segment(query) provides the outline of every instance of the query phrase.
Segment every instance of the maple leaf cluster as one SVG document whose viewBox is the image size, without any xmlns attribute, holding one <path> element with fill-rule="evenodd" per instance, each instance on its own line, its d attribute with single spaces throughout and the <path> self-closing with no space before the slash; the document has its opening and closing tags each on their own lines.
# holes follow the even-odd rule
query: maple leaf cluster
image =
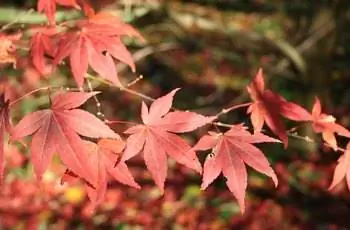
<svg viewBox="0 0 350 230">
<path fill-rule="evenodd" d="M 334 117 L 322 112 L 320 100 L 316 98 L 311 112 L 296 103 L 291 102 L 272 90 L 266 89 L 262 70 L 259 70 L 256 76 L 246 88 L 252 101 L 246 111 L 250 115 L 253 132 L 248 131 L 248 126 L 241 124 L 223 124 L 218 121 L 222 113 L 208 116 L 193 112 L 175 109 L 172 104 L 178 89 L 173 90 L 167 94 L 154 100 L 148 107 L 144 101 L 141 105 L 141 116 L 142 124 L 137 124 L 124 131 L 125 139 L 113 130 L 104 122 L 92 114 L 80 108 L 89 99 L 96 96 L 99 92 L 67 92 L 49 93 L 50 108 L 30 113 L 23 118 L 12 128 L 9 109 L 16 103 L 8 101 L 5 94 L 0 95 L 0 176 L 2 182 L 4 171 L 4 144 L 5 134 L 9 133 L 11 142 L 31 136 L 30 157 L 36 177 L 40 181 L 47 170 L 55 154 L 59 155 L 60 159 L 67 168 L 66 172 L 62 177 L 62 183 L 73 183 L 83 181 L 89 197 L 95 206 L 102 202 L 106 193 L 109 178 L 113 178 L 123 184 L 139 189 L 141 187 L 134 179 L 126 163 L 140 153 L 152 178 L 163 194 L 168 168 L 168 157 L 202 175 L 201 189 L 205 189 L 222 173 L 226 179 L 227 186 L 237 200 L 243 214 L 245 210 L 245 198 L 248 181 L 247 166 L 271 178 L 274 184 L 278 186 L 278 178 L 264 154 L 255 144 L 268 143 L 283 143 L 287 149 L 289 134 L 281 117 L 297 122 L 310 123 L 315 133 L 321 133 L 325 144 L 334 150 L 343 152 L 336 167 L 330 188 L 334 188 L 345 176 L 350 189 L 350 142 L 345 150 L 338 146 L 335 134 L 350 138 L 350 131 L 336 122 Z M 132 56 L 122 42 L 123 36 L 136 37 L 142 40 L 142 36 L 131 26 L 120 21 L 111 14 L 103 12 L 96 13 L 85 0 L 38 0 L 38 11 L 46 13 L 49 25 L 31 28 L 32 35 L 30 45 L 30 53 L 33 65 L 42 75 L 50 75 L 65 59 L 69 59 L 69 65 L 77 86 L 82 89 L 89 66 L 98 75 L 118 88 L 125 88 L 117 75 L 116 60 L 126 64 L 135 72 L 135 66 Z M 65 22 L 57 25 L 54 17 L 57 5 L 82 9 L 87 17 L 73 22 Z M 3 42 L 0 50 L 2 63 L 13 63 L 15 49 L 13 43 L 21 38 L 1 35 Z M 192 147 L 181 134 L 191 132 L 206 125 L 215 127 L 215 131 L 210 131 L 199 139 Z M 196 152 L 211 151 L 205 158 L 203 168 Z M 235 108 L 245 107 L 245 103 L 224 111 L 229 113 Z M 270 130 L 277 138 L 269 137 Z M 264 123 L 270 129 L 264 130 Z"/>
<path fill-rule="evenodd" d="M 260 132 L 265 121 L 272 132 L 278 136 L 284 143 L 286 148 L 288 144 L 288 138 L 286 130 L 278 115 L 281 115 L 288 119 L 301 122 L 311 122 L 314 133 L 322 133 L 322 137 L 326 144 L 334 150 L 340 150 L 344 152 L 342 156 L 339 159 L 338 164 L 335 170 L 333 180 L 331 184 L 330 189 L 334 188 L 346 175 L 350 175 L 349 155 L 350 141 L 346 148 L 347 149 L 339 149 L 335 135 L 336 134 L 349 138 L 350 138 L 350 131 L 341 125 L 336 123 L 336 119 L 331 115 L 322 113 L 321 102 L 317 97 L 315 98 L 311 113 L 302 107 L 294 103 L 288 101 L 279 95 L 269 90 L 265 90 L 265 85 L 261 68 L 252 82 L 247 88 L 248 91 L 254 103 L 249 107 L 248 111 L 251 115 L 251 121 L 255 132 Z M 347 182 L 350 190 L 349 176 L 347 176 Z"/>
<path fill-rule="evenodd" d="M 133 71 L 135 71 L 135 65 L 132 57 L 130 53 L 126 48 L 122 41 L 123 36 L 136 37 L 143 40 L 140 34 L 131 26 L 122 22 L 112 14 L 105 12 L 96 13 L 89 9 L 88 18 L 79 20 L 75 22 L 73 27 L 64 23 L 57 25 L 52 23 L 48 26 L 31 28 L 33 35 L 31 41 L 31 55 L 33 64 L 40 73 L 44 75 L 50 74 L 64 59 L 68 58 L 73 76 L 78 86 L 82 88 L 89 66 L 100 76 L 106 80 L 120 87 L 123 87 L 117 75 L 115 59 L 130 66 Z M 51 22 L 55 9 L 48 6 L 55 5 L 56 1 L 58 4 L 78 7 L 76 0 L 65 1 L 43 0 L 38 2 L 38 8 L 44 10 Z"/>
</svg>

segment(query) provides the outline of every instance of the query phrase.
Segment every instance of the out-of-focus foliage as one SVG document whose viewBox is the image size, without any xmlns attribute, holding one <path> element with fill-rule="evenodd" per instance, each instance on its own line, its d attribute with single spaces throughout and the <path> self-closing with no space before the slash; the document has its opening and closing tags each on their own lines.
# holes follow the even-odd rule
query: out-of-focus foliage
<svg viewBox="0 0 350 230">
<path fill-rule="evenodd" d="M 245 0 L 224 0 L 220 1 L 206 0 L 123 0 L 90 1 L 98 8 L 111 11 L 134 25 L 148 41 L 144 44 L 130 41 L 129 46 L 137 63 L 137 72 L 145 77 L 132 87 L 139 91 L 157 97 L 177 87 L 184 87 L 177 97 L 176 106 L 183 109 L 194 108 L 202 113 L 214 114 L 222 108 L 249 100 L 244 89 L 258 68 L 262 67 L 266 70 L 265 78 L 270 87 L 279 92 L 285 97 L 311 108 L 315 94 L 320 97 L 327 113 L 334 114 L 345 127 L 350 126 L 350 36 L 349 24 L 350 2 L 346 0 L 331 1 Z M 116 184 L 110 184 L 105 203 L 92 212 L 82 184 L 67 188 L 67 184 L 62 186 L 58 177 L 65 170 L 57 163 L 44 176 L 44 184 L 36 185 L 31 166 L 27 161 L 28 154 L 21 145 L 7 147 L 7 172 L 6 183 L 0 190 L 0 226 L 21 228 L 34 227 L 55 227 L 59 229 L 109 229 L 262 229 L 332 229 L 349 227 L 350 197 L 345 185 L 341 185 L 330 192 L 327 188 L 331 181 L 332 173 L 339 155 L 320 145 L 290 138 L 291 145 L 287 151 L 277 146 L 264 149 L 279 177 L 279 185 L 276 190 L 268 179 L 252 172 L 249 173 L 246 214 L 241 216 L 237 204 L 225 187 L 224 179 L 218 180 L 203 193 L 198 186 L 201 179 L 191 171 L 170 162 L 167 185 L 163 197 L 154 186 L 140 158 L 131 161 L 131 171 L 143 188 L 142 192 Z M 93 86 L 106 92 L 100 98 L 103 112 L 107 118 L 113 120 L 128 118 L 140 112 L 139 99 L 134 97 L 113 91 L 97 82 L 92 82 Z M 12 84 L 11 97 L 17 97 L 39 86 L 40 75 L 29 67 L 20 76 L 9 69 L 2 70 L 1 75 L 9 75 Z M 3 1 L 0 10 L 0 21 L 3 25 L 13 20 L 34 5 L 35 1 Z M 47 104 L 47 97 L 38 95 L 35 100 L 26 99 L 12 116 L 18 118 Z M 19 18 L 13 29 L 13 33 L 24 25 L 44 20 L 42 16 L 32 13 Z M 63 71 L 44 81 L 61 85 L 75 85 L 66 77 L 70 71 Z M 231 123 L 238 121 L 249 122 L 249 115 L 239 110 L 224 117 Z M 125 66 L 120 65 L 120 79 L 125 82 L 138 77 Z M 74 19 L 80 17 L 78 13 L 61 8 L 58 17 Z M 306 128 L 301 134 L 307 137 L 309 132 Z M 125 128 L 124 124 L 116 124 L 117 128 Z M 26 59 L 16 65 L 26 65 Z M 89 107 L 92 111 L 96 110 L 93 103 Z M 193 142 L 198 137 L 188 136 Z M 340 140 L 340 147 L 345 144 Z"/>
</svg>

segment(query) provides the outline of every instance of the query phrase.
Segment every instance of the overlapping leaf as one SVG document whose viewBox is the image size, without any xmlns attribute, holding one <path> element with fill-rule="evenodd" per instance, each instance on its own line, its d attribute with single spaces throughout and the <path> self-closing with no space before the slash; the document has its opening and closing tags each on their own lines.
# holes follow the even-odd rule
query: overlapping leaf
<svg viewBox="0 0 350 230">
<path fill-rule="evenodd" d="M 34 112 L 24 117 L 13 130 L 11 139 L 16 140 L 33 134 L 30 150 L 31 150 L 31 160 L 34 166 L 34 170 L 39 180 L 41 179 L 51 161 L 53 154 L 58 153 L 64 164 L 73 172 L 93 185 L 95 182 L 92 166 L 84 150 L 84 144 L 78 135 L 80 135 L 92 138 L 112 138 L 119 139 L 119 135 L 114 132 L 100 120 L 91 114 L 81 109 L 75 109 L 97 93 L 71 92 L 67 93 L 61 93 L 54 97 L 53 96 L 51 109 L 47 109 Z"/>
<path fill-rule="evenodd" d="M 55 47 L 51 37 L 57 33 L 56 28 L 52 27 L 44 27 L 40 28 L 36 28 L 36 33 L 32 36 L 31 41 L 31 51 L 30 49 L 33 64 L 38 71 L 43 75 L 48 74 L 51 70 L 47 63 L 45 56 L 49 56 L 53 58 L 55 54 L 56 51 L 54 47 Z"/>
<path fill-rule="evenodd" d="M 0 184 L 2 184 L 4 175 L 4 168 L 5 164 L 4 159 L 5 161 L 4 150 L 4 136 L 5 132 L 9 132 L 10 131 L 9 112 L 9 103 L 6 99 L 5 101 L 5 95 L 3 94 L 1 95 L 0 96 Z"/>
<path fill-rule="evenodd" d="M 312 118 L 310 113 L 306 110 L 300 106 L 294 103 L 289 102 L 279 95 L 267 89 L 266 91 L 263 76 L 262 69 L 260 69 L 257 74 L 255 78 L 252 82 L 247 88 L 248 91 L 254 103 L 248 108 L 248 112 L 251 113 L 251 121 L 253 125 L 255 132 L 260 132 L 265 122 L 271 130 L 274 133 L 281 139 L 287 148 L 288 142 L 288 138 L 286 132 L 285 127 L 279 116 L 281 115 L 291 120 L 300 121 L 310 121 Z"/>
<path fill-rule="evenodd" d="M 350 141 L 347 145 L 345 152 L 340 157 L 338 160 L 338 163 L 335 169 L 332 182 L 329 188 L 330 189 L 332 189 L 337 185 L 346 177 L 347 186 L 350 191 Z"/>
<path fill-rule="evenodd" d="M 191 112 L 175 111 L 177 112 L 168 112 L 171 108 L 174 95 L 178 89 L 176 89 L 168 94 L 155 100 L 149 108 L 143 103 L 141 115 L 144 125 L 139 125 L 129 128 L 125 133 L 130 134 L 126 142 L 126 149 L 123 154 L 121 161 L 125 161 L 142 152 L 147 168 L 150 172 L 157 186 L 163 191 L 165 179 L 167 174 L 167 154 L 179 163 L 195 170 L 201 173 L 201 166 L 197 158 L 196 154 L 183 138 L 173 133 L 180 133 L 192 131 L 214 120 L 216 117 L 207 117 Z"/>
<path fill-rule="evenodd" d="M 84 81 L 85 75 L 89 66 L 102 77 L 111 82 L 120 86 L 121 84 L 117 76 L 117 72 L 114 60 L 114 58 L 130 66 L 134 72 L 135 66 L 132 56 L 121 41 L 121 36 L 139 36 L 139 35 L 134 28 L 117 20 L 117 18 L 106 13 L 100 13 L 87 20 L 82 20 L 77 23 L 79 30 L 74 32 L 65 33 L 61 38 L 59 43 L 58 52 L 55 58 L 55 63 L 58 64 L 65 58 L 69 56 L 69 60 L 73 75 L 78 86 L 82 86 Z"/>
<path fill-rule="evenodd" d="M 325 142 L 329 144 L 334 150 L 337 150 L 337 142 L 335 137 L 335 133 L 342 136 L 349 137 L 350 139 L 350 131 L 338 124 L 334 122 L 337 120 L 332 116 L 327 114 L 322 113 L 321 104 L 318 98 L 315 98 L 315 99 L 312 110 L 312 114 L 313 128 L 316 133 L 322 133 L 322 136 Z"/>
<path fill-rule="evenodd" d="M 204 164 L 203 175 L 203 180 L 201 189 L 206 189 L 222 172 L 227 180 L 226 183 L 228 187 L 238 201 L 242 214 L 245 210 L 245 206 L 244 202 L 247 184 L 247 173 L 245 164 L 246 164 L 258 171 L 272 178 L 276 187 L 278 183 L 277 176 L 270 166 L 268 161 L 260 150 L 251 144 L 257 143 L 270 142 L 279 142 L 279 140 L 274 139 L 263 134 L 259 133 L 250 134 L 243 125 L 234 125 L 229 131 L 222 133 L 211 132 L 207 135 L 203 136 L 193 148 L 195 151 L 212 149 L 212 153 L 208 155 Z"/>
<path fill-rule="evenodd" d="M 37 7 L 37 11 L 40 12 L 44 12 L 46 15 L 50 23 L 51 24 L 55 24 L 55 20 L 56 4 L 68 7 L 80 8 L 77 2 L 77 0 L 38 0 Z"/>
<path fill-rule="evenodd" d="M 87 193 L 94 206 L 101 203 L 105 197 L 109 175 L 119 182 L 136 188 L 140 188 L 140 186 L 135 182 L 133 177 L 129 171 L 126 164 L 124 162 L 120 162 L 115 168 L 115 163 L 120 157 L 119 153 L 123 151 L 125 144 L 122 140 L 118 139 L 113 140 L 109 139 L 101 139 L 97 144 L 87 141 L 84 142 L 88 153 L 90 163 L 94 165 L 94 169 L 93 172 L 96 179 L 97 177 L 96 187 L 92 187 L 88 182 L 86 185 Z M 71 172 L 67 172 L 62 181 L 70 181 L 69 177 L 77 178 L 78 177 Z"/>
</svg>

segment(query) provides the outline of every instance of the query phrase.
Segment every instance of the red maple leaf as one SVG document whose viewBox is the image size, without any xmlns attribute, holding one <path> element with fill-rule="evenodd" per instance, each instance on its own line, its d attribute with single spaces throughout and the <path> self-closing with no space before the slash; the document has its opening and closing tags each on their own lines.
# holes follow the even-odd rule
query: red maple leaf
<svg viewBox="0 0 350 230">
<path fill-rule="evenodd" d="M 144 125 L 138 125 L 130 128 L 124 132 L 130 135 L 126 142 L 126 147 L 121 160 L 122 162 L 131 158 L 138 154 L 139 152 L 143 152 L 143 156 L 147 168 L 150 172 L 153 179 L 162 192 L 164 191 L 164 184 L 167 173 L 167 154 L 178 162 L 201 173 L 201 165 L 197 158 L 196 154 L 191 148 L 186 141 L 174 133 L 180 133 L 192 131 L 204 125 L 213 121 L 216 117 L 207 117 L 191 112 L 185 112 L 181 111 L 169 112 L 171 108 L 174 95 L 178 89 L 175 89 L 168 94 L 155 100 L 148 110 L 146 105 L 142 102 L 142 111 L 141 115 Z"/>
<path fill-rule="evenodd" d="M 34 134 L 32 140 L 30 149 L 31 151 L 31 160 L 34 166 L 34 170 L 39 180 L 41 179 L 51 161 L 54 153 L 58 153 L 64 164 L 73 172 L 92 184 L 94 184 L 95 180 L 92 167 L 84 151 L 84 144 L 79 136 L 80 135 L 92 138 L 121 138 L 100 120 L 91 114 L 83 110 L 75 108 L 81 105 L 96 93 L 72 92 L 67 93 L 61 93 L 53 97 L 51 109 L 47 109 L 31 113 L 23 118 L 12 131 L 12 139 L 16 140 L 23 137 Z"/>
<path fill-rule="evenodd" d="M 86 189 L 89 197 L 92 202 L 94 207 L 99 204 L 104 200 L 106 192 L 108 180 L 108 174 L 112 177 L 119 182 L 139 189 L 140 187 L 134 180 L 125 163 L 121 162 L 115 167 L 115 163 L 121 155 L 117 155 L 123 151 L 125 144 L 121 139 L 100 139 L 98 144 L 89 141 L 85 141 L 85 145 L 89 156 L 90 163 L 95 166 L 93 171 L 94 175 L 97 180 L 96 187 L 91 186 L 89 183 L 86 183 Z M 72 179 L 78 178 L 75 174 L 67 170 L 61 181 L 71 183 Z"/>
<path fill-rule="evenodd" d="M 306 110 L 300 106 L 294 103 L 288 101 L 279 95 L 267 89 L 266 91 L 263 76 L 262 69 L 259 70 L 255 78 L 252 82 L 247 88 L 250 96 L 254 102 L 248 109 L 248 112 L 251 113 L 251 121 L 255 132 L 260 132 L 265 122 L 274 134 L 276 134 L 283 142 L 286 148 L 288 144 L 288 137 L 286 133 L 285 127 L 279 117 L 281 115 L 291 120 L 300 121 L 308 121 L 312 120 L 311 114 Z"/>
<path fill-rule="evenodd" d="M 0 184 L 2 184 L 4 175 L 5 158 L 4 149 L 4 136 L 5 132 L 10 132 L 9 112 L 9 101 L 5 99 L 5 94 L 1 94 L 0 97 Z"/>
<path fill-rule="evenodd" d="M 114 58 L 128 65 L 135 71 L 135 65 L 132 56 L 121 41 L 121 36 L 139 36 L 136 30 L 129 25 L 123 23 L 113 16 L 101 16 L 101 15 L 106 15 L 106 13 L 100 13 L 89 19 L 77 22 L 78 31 L 65 33 L 61 38 L 59 44 L 58 52 L 55 58 L 55 64 L 60 63 L 65 57 L 69 56 L 70 64 L 75 81 L 80 88 L 83 85 L 84 79 L 89 66 L 102 77 L 111 82 L 119 86 L 122 86 L 117 76 L 117 70 L 113 58 Z"/>
<path fill-rule="evenodd" d="M 322 136 L 325 142 L 331 146 L 334 150 L 337 150 L 337 142 L 335 137 L 335 133 L 336 133 L 341 136 L 349 137 L 350 139 L 350 131 L 338 124 L 334 122 L 337 120 L 332 116 L 327 114 L 322 113 L 321 105 L 320 100 L 316 97 L 313 105 L 312 112 L 312 119 L 313 123 L 312 127 L 316 133 L 322 133 Z"/>
<path fill-rule="evenodd" d="M 141 40 L 141 41 L 145 41 L 144 39 L 138 31 L 132 26 L 121 21 L 111 13 L 102 11 L 97 14 L 94 15 L 87 20 L 81 20 L 77 22 L 77 25 L 85 30 L 90 32 L 91 33 L 98 33 L 107 35 L 112 36 L 124 36 L 135 37 Z"/>
<path fill-rule="evenodd" d="M 30 49 L 33 64 L 38 71 L 43 75 L 47 74 L 51 71 L 47 64 L 46 60 L 45 55 L 47 55 L 53 58 L 56 52 L 54 43 L 53 42 L 51 37 L 57 33 L 56 28 L 54 27 L 42 27 L 33 29 L 37 32 L 32 36 L 31 41 L 31 51 Z"/>
<path fill-rule="evenodd" d="M 258 171 L 272 178 L 276 187 L 278 183 L 277 176 L 270 166 L 268 161 L 259 149 L 252 145 L 253 143 L 274 142 L 281 142 L 278 140 L 259 133 L 250 134 L 243 125 L 235 125 L 228 131 L 224 133 L 209 132 L 209 135 L 203 136 L 193 148 L 195 151 L 212 149 L 212 153 L 208 155 L 204 164 L 203 175 L 203 181 L 201 187 L 202 191 L 205 189 L 220 175 L 221 171 L 227 180 L 226 183 L 228 187 L 238 201 L 242 214 L 245 210 L 245 206 L 244 202 L 247 183 L 247 173 L 245 165 L 246 164 Z"/>
<path fill-rule="evenodd" d="M 77 4 L 77 0 L 38 0 L 37 7 L 37 11 L 40 12 L 44 12 L 46 15 L 50 23 L 51 24 L 55 24 L 55 20 L 56 4 L 57 4 L 68 7 L 73 7 L 79 9 L 80 9 L 79 5 Z"/>
<path fill-rule="evenodd" d="M 338 160 L 338 163 L 335 169 L 332 182 L 329 188 L 330 189 L 332 189 L 337 185 L 346 177 L 347 186 L 350 191 L 350 141 L 347 145 L 345 152 L 340 157 Z"/>
</svg>

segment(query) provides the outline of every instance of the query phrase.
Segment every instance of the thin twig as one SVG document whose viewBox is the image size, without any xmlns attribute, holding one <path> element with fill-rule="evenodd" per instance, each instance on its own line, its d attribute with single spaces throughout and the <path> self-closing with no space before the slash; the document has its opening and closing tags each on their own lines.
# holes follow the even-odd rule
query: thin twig
<svg viewBox="0 0 350 230">
<path fill-rule="evenodd" d="M 24 12 L 21 14 L 14 20 L 1 27 L 0 32 L 2 32 L 9 28 L 13 25 L 20 21 L 21 20 L 25 17 L 29 15 L 34 12 L 34 9 L 30 8 L 32 9 L 30 9 L 25 12 Z"/>
<path fill-rule="evenodd" d="M 51 87 L 49 86 L 44 87 L 38 88 L 27 93 L 22 96 L 11 102 L 10 103 L 9 105 L 10 107 L 22 100 L 27 97 L 33 94 L 42 90 L 47 90 Z"/>
<path fill-rule="evenodd" d="M 218 117 L 224 114 L 226 114 L 234 110 L 245 107 L 249 106 L 253 103 L 250 102 L 248 103 L 241 104 L 237 105 L 234 105 L 226 109 L 222 109 L 222 111 L 216 115 Z"/>
<path fill-rule="evenodd" d="M 156 100 L 155 99 L 146 95 L 143 94 L 131 89 L 124 87 L 126 88 L 118 88 L 122 91 L 126 92 L 130 94 L 135 95 L 141 98 L 152 102 Z"/>
<path fill-rule="evenodd" d="M 92 75 L 87 73 L 86 77 L 95 80 L 99 82 L 120 90 L 121 91 L 123 91 L 133 95 L 135 95 L 141 98 L 152 102 L 156 100 L 153 98 L 138 92 L 123 86 L 119 86 L 112 83 L 103 79 L 99 78 L 96 77 Z"/>
<path fill-rule="evenodd" d="M 133 53 L 133 59 L 136 64 L 138 62 L 153 54 L 167 51 L 177 49 L 180 47 L 178 43 L 170 42 L 166 43 L 163 43 L 155 47 L 149 46 L 143 48 Z M 128 68 L 126 64 L 122 64 L 118 66 L 118 71 L 121 72 Z"/>
<path fill-rule="evenodd" d="M 312 143 L 316 144 L 317 142 L 313 139 L 307 136 L 301 136 L 296 133 L 298 132 L 295 132 L 287 131 L 287 135 L 290 137 L 296 138 L 297 139 L 302 140 L 308 143 Z M 212 124 L 216 126 L 228 128 L 232 128 L 234 125 L 229 124 L 220 122 L 213 122 Z M 327 147 L 332 148 L 332 146 L 325 142 L 322 142 L 321 144 Z M 337 147 L 337 151 L 344 152 L 346 151 L 346 149 L 339 147 Z M 261 131 L 264 132 L 264 130 Z"/>
<path fill-rule="evenodd" d="M 10 107 L 16 104 L 25 98 L 37 92 L 44 90 L 49 90 L 47 91 L 56 90 L 63 90 L 65 89 L 61 86 L 44 86 L 46 87 L 41 87 L 33 90 L 16 99 L 9 104 Z M 69 91 L 80 91 L 80 89 L 76 88 L 67 88 L 64 90 Z"/>
<path fill-rule="evenodd" d="M 96 104 L 97 114 L 97 116 L 103 118 L 105 117 L 104 113 L 102 113 L 101 106 L 101 104 L 96 95 L 93 95 L 93 98 Z M 93 92 L 94 91 L 91 83 L 89 79 L 87 77 L 86 81 L 87 79 L 87 85 L 90 92 Z"/>
<path fill-rule="evenodd" d="M 301 140 L 303 140 L 309 143 L 313 143 L 316 144 L 317 142 L 315 140 L 310 138 L 311 137 L 305 136 L 301 136 L 299 135 L 295 132 L 289 133 L 291 132 L 287 132 L 288 136 Z M 339 147 L 337 147 L 336 151 L 345 152 L 346 150 L 346 149 Z M 325 146 L 333 149 L 333 147 L 327 143 L 325 142 L 320 143 Z"/>
<path fill-rule="evenodd" d="M 127 84 L 127 87 L 130 87 L 134 85 L 139 82 L 139 81 L 143 79 L 143 75 L 138 75 L 140 76 L 131 82 Z"/>
<path fill-rule="evenodd" d="M 105 123 L 108 124 L 126 124 L 137 125 L 137 123 L 133 122 L 125 121 L 111 120 L 106 120 Z"/>
</svg>

